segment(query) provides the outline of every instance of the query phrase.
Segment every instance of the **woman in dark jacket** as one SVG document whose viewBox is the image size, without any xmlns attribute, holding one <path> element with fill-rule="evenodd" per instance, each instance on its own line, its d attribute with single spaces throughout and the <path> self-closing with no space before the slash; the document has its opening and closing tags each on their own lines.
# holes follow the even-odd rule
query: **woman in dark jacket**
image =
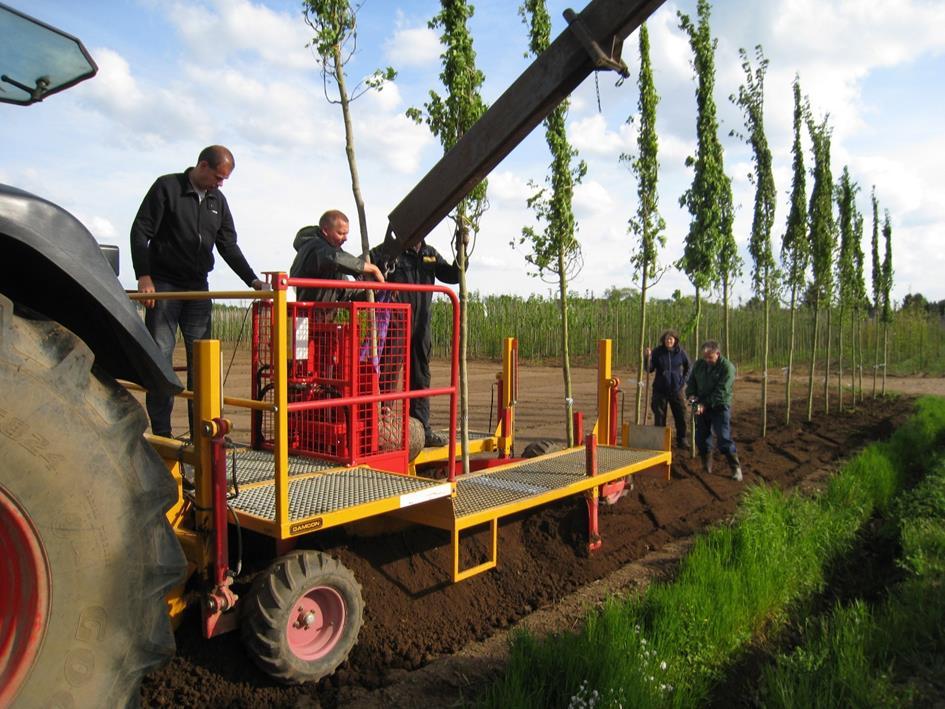
<svg viewBox="0 0 945 709">
<path fill-rule="evenodd" d="M 679 343 L 678 333 L 673 330 L 666 330 L 661 337 L 661 344 L 654 349 L 646 348 L 644 352 L 648 372 L 655 372 L 652 393 L 651 408 L 654 414 L 654 423 L 658 426 L 666 426 L 666 409 L 668 404 L 672 412 L 675 423 L 677 446 L 686 447 L 686 426 L 684 396 L 684 391 L 691 368 L 690 359 Z"/>
</svg>

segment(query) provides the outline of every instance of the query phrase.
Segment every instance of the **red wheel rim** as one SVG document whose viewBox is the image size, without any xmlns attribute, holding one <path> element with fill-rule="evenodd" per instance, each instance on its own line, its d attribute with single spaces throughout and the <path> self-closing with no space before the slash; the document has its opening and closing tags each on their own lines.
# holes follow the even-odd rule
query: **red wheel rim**
<svg viewBox="0 0 945 709">
<path fill-rule="evenodd" d="M 346 618 L 346 606 L 344 600 L 336 589 L 326 586 L 317 586 L 302 594 L 293 606 L 287 623 L 286 630 L 289 648 L 299 658 L 306 661 L 318 660 L 330 653 L 338 643 L 342 635 Z"/>
<path fill-rule="evenodd" d="M 45 552 L 39 536 L 26 513 L 6 490 L 0 486 L 0 706 L 11 705 L 35 658 L 45 629 L 49 600 L 49 574 Z"/>
</svg>

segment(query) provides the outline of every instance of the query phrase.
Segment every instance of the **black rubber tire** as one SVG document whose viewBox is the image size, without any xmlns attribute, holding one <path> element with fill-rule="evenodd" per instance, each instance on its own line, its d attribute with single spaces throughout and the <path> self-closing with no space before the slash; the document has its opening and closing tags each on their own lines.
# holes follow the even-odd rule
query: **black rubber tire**
<svg viewBox="0 0 945 709">
<path fill-rule="evenodd" d="M 528 444 L 522 452 L 521 457 L 527 459 L 536 457 L 542 455 L 563 450 L 563 446 L 560 442 L 549 439 L 540 439 Z"/>
<path fill-rule="evenodd" d="M 315 681 L 331 674 L 345 661 L 356 642 L 363 623 L 364 607 L 360 586 L 351 572 L 338 561 L 319 551 L 298 551 L 280 558 L 256 578 L 249 593 L 242 602 L 241 636 L 247 651 L 259 667 L 270 676 L 284 683 L 297 683 Z M 330 653 L 316 661 L 307 661 L 292 653 L 286 635 L 286 626 L 297 602 L 302 594 L 314 586 L 327 586 L 333 588 L 345 602 L 346 622 L 341 636 Z"/>
<path fill-rule="evenodd" d="M 159 456 L 141 437 L 147 423 L 140 404 L 111 378 L 94 369 L 92 351 L 72 333 L 54 322 L 15 316 L 10 299 L 0 298 L 0 484 L 20 505 L 37 532 L 47 557 L 51 595 L 41 646 L 14 701 L 14 706 L 136 706 L 142 677 L 173 655 L 175 644 L 164 595 L 182 580 L 186 560 L 164 514 L 176 498 L 176 486 Z"/>
</svg>

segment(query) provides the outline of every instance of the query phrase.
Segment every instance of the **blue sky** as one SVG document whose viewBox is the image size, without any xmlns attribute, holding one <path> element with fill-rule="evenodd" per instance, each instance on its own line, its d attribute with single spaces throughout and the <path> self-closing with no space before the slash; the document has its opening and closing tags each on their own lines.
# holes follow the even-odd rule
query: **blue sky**
<svg viewBox="0 0 945 709">
<path fill-rule="evenodd" d="M 231 147 L 238 167 L 224 188 L 235 217 L 241 245 L 256 271 L 289 269 L 294 233 L 329 208 L 342 208 L 356 221 L 344 149 L 340 110 L 324 100 L 319 68 L 305 44 L 309 35 L 296 0 L 85 0 L 7 0 L 19 9 L 80 37 L 101 67 L 97 77 L 30 109 L 0 105 L 7 136 L 0 165 L 0 180 L 47 197 L 77 215 L 99 239 L 122 247 L 122 283 L 133 286 L 127 234 L 140 200 L 155 177 L 190 166 L 203 145 L 219 142 Z M 945 299 L 945 211 L 939 206 L 945 186 L 940 163 L 945 147 L 940 125 L 945 111 L 945 2 L 903 0 L 874 3 L 834 0 L 724 0 L 713 9 L 712 34 L 718 38 L 716 95 L 726 162 L 738 207 L 735 233 L 747 265 L 736 295 L 749 297 L 747 243 L 751 217 L 750 152 L 728 132 L 742 127 L 740 111 L 727 100 L 743 79 L 736 51 L 762 43 L 771 62 L 767 80 L 766 119 L 779 198 L 773 242 L 779 248 L 790 186 L 791 82 L 796 71 L 818 117 L 829 113 L 834 132 L 833 173 L 838 177 L 846 164 L 861 187 L 859 205 L 871 230 L 869 192 L 875 184 L 882 209 L 889 209 L 894 227 L 895 298 L 917 290 L 934 300 Z M 359 16 L 359 52 L 347 69 L 354 81 L 379 66 L 393 65 L 400 73 L 393 84 L 354 103 L 356 139 L 372 244 L 382 239 L 388 214 L 442 154 L 425 127 L 412 124 L 403 114 L 439 87 L 439 42 L 425 24 L 438 8 L 437 1 L 366 0 Z M 572 286 L 582 292 L 634 286 L 629 259 L 634 246 L 625 228 L 635 204 L 635 182 L 616 157 L 635 148 L 635 132 L 625 121 L 636 109 L 637 35 L 625 42 L 624 57 L 635 77 L 617 89 L 610 74 L 587 80 L 574 94 L 568 124 L 570 139 L 588 165 L 588 175 L 574 196 L 585 265 Z M 675 19 L 677 9 L 694 16 L 695 0 L 665 3 L 649 22 L 659 106 L 661 211 L 667 223 L 664 265 L 679 257 L 689 218 L 677 201 L 692 177 L 683 160 L 694 148 L 695 102 L 689 46 Z M 484 293 L 545 293 L 550 286 L 528 275 L 523 252 L 508 245 L 533 218 L 525 206 L 530 181 L 543 182 L 549 157 L 539 128 L 490 177 L 490 203 L 472 259 L 470 287 Z M 480 66 L 487 76 L 483 97 L 492 101 L 525 69 L 526 34 L 513 1 L 479 0 L 471 27 Z M 654 291 L 657 297 L 691 289 L 684 275 L 670 268 Z M 211 277 L 211 288 L 238 287 L 238 279 L 220 262 Z M 449 253 L 449 227 L 444 222 L 428 239 L 444 253 Z M 549 1 L 556 35 L 565 29 L 561 13 L 569 2 Z"/>
</svg>

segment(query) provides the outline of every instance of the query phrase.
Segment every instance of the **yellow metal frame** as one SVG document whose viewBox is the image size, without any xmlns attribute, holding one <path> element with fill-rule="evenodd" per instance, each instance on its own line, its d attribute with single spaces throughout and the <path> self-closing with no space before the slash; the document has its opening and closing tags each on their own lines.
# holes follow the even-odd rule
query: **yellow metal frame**
<svg viewBox="0 0 945 709">
<path fill-rule="evenodd" d="M 504 457 L 511 456 L 514 444 L 515 414 L 516 403 L 513 379 L 517 373 L 514 370 L 516 366 L 515 357 L 517 346 L 515 338 L 510 337 L 503 339 L 502 371 L 495 376 L 501 383 L 499 410 L 505 408 L 510 410 L 510 426 L 506 436 L 502 436 L 502 422 L 500 418 L 492 435 L 486 437 L 468 441 L 468 453 L 472 455 L 495 452 Z M 418 467 L 426 464 L 447 461 L 449 456 L 449 444 L 439 447 L 424 448 L 409 465 L 409 473 L 416 476 Z"/>
</svg>

